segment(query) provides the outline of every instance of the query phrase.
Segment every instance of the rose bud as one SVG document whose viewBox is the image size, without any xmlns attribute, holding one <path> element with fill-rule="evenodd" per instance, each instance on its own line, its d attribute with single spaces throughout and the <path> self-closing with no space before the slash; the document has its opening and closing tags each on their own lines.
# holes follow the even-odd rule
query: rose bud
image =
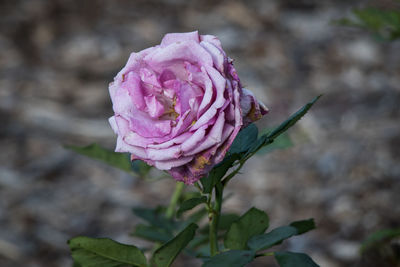
<svg viewBox="0 0 400 267">
<path fill-rule="evenodd" d="M 227 57 L 218 38 L 211 35 L 200 35 L 197 31 L 186 33 L 174 33 L 166 34 L 159 45 L 131 54 L 126 65 L 117 75 L 109 87 L 110 94 L 113 104 L 114 115 L 108 120 L 117 136 L 116 152 L 130 152 L 132 161 L 139 159 L 161 170 L 166 170 L 177 180 L 191 185 L 209 172 L 213 166 L 221 162 L 241 128 L 265 115 L 269 111 L 250 91 L 243 89 L 231 59 Z"/>
</svg>

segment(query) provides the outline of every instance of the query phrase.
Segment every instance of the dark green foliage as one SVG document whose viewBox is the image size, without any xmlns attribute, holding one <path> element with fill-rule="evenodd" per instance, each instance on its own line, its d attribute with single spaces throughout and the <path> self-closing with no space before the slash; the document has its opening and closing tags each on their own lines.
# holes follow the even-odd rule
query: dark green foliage
<svg viewBox="0 0 400 267">
<path fill-rule="evenodd" d="M 255 236 L 249 240 L 248 245 L 250 249 L 258 251 L 267 249 L 275 245 L 279 244 L 284 240 L 292 236 L 297 234 L 297 232 L 296 228 L 289 226 L 283 226 L 275 229 L 265 234 Z"/>
<path fill-rule="evenodd" d="M 137 207 L 132 209 L 134 214 L 147 222 L 151 225 L 158 228 L 163 229 L 167 231 L 173 231 L 175 227 L 175 222 L 165 217 L 164 211 L 161 207 L 154 209 L 141 208 Z"/>
<path fill-rule="evenodd" d="M 274 142 L 275 137 L 276 138 L 285 132 L 304 116 L 308 111 L 315 103 L 322 96 L 317 96 L 319 97 L 315 97 L 312 101 L 308 103 L 295 113 L 293 114 L 286 120 L 273 130 L 268 133 L 263 135 L 258 139 L 256 143 L 254 143 L 250 149 L 249 148 L 248 154 L 255 153 L 261 148 Z"/>
<path fill-rule="evenodd" d="M 256 153 L 260 155 L 266 154 L 278 149 L 284 149 L 292 147 L 294 145 L 287 132 L 286 132 L 284 133 L 283 133 L 274 140 L 274 142 L 269 145 L 262 148 Z M 265 129 L 260 133 L 265 134 L 266 134 L 272 130 L 270 129 Z"/>
<path fill-rule="evenodd" d="M 97 144 L 93 144 L 83 147 L 74 146 L 70 145 L 65 145 L 64 147 L 91 158 L 99 160 L 104 162 L 114 167 L 118 168 L 127 172 L 132 172 L 131 162 L 128 154 L 114 152 L 110 150 L 106 149 L 102 147 Z"/>
<path fill-rule="evenodd" d="M 165 242 L 169 240 L 173 237 L 172 233 L 163 229 L 156 227 L 148 225 L 138 224 L 135 228 L 134 232 L 131 234 L 134 236 L 151 241 L 160 242 Z"/>
<path fill-rule="evenodd" d="M 269 220 L 268 215 L 264 212 L 253 207 L 243 215 L 239 219 L 232 223 L 225 237 L 224 244 L 226 248 L 240 250 L 247 249 L 247 241 L 254 236 L 261 234 L 268 228 L 269 224 Z"/>
<path fill-rule="evenodd" d="M 309 219 L 307 220 L 297 221 L 292 223 L 288 226 L 279 227 L 267 233 L 255 236 L 249 240 L 247 244 L 250 249 L 258 251 L 267 249 L 275 245 L 279 244 L 283 241 L 295 235 L 299 235 L 316 228 L 313 219 Z"/>
<path fill-rule="evenodd" d="M 292 145 L 289 137 L 285 132 L 306 114 L 319 97 L 316 97 L 273 130 L 264 130 L 260 136 L 257 128 L 253 123 L 241 130 L 234 141 L 224 160 L 213 168 L 208 175 L 200 180 L 202 186 L 195 184 L 200 189 L 200 193 L 188 192 L 176 191 L 168 207 L 158 207 L 154 209 L 140 208 L 133 208 L 134 214 L 142 219 L 146 223 L 137 225 L 132 235 L 157 243 L 151 259 L 151 266 L 162 267 L 171 266 L 178 254 L 183 251 L 189 255 L 203 257 L 205 267 L 244 266 L 252 261 L 256 257 L 270 255 L 274 255 L 280 266 L 318 266 L 305 254 L 286 252 L 280 252 L 255 255 L 260 251 L 281 243 L 286 239 L 306 232 L 315 228 L 313 219 L 294 222 L 287 226 L 279 227 L 265 234 L 269 224 L 269 216 L 264 212 L 253 207 L 241 216 L 234 214 L 221 214 L 221 204 L 223 200 L 223 190 L 229 180 L 237 174 L 245 162 L 261 149 L 266 147 L 263 152 L 268 152 L 274 149 L 288 147 Z M 69 240 L 75 267 L 104 267 L 147 266 L 147 262 L 142 252 L 134 246 L 124 245 L 108 239 L 97 239 L 85 237 L 79 237 Z M 86 147 L 67 146 L 67 148 L 92 158 L 100 160 L 130 173 L 142 176 L 146 175 L 151 167 L 140 161 L 131 162 L 128 155 L 114 152 L 93 144 Z M 211 223 L 201 229 L 195 238 L 195 233 L 198 227 L 196 223 L 200 222 L 208 214 Z M 192 209 L 201 204 L 207 204 L 189 216 L 181 217 L 183 213 Z M 219 242 L 224 238 L 224 250 L 219 250 Z M 179 208 L 174 219 L 177 204 Z M 385 233 L 385 237 L 391 234 Z"/>
<path fill-rule="evenodd" d="M 342 25 L 347 26 L 356 27 L 370 31 L 378 40 L 388 40 L 392 41 L 400 38 L 400 10 L 386 10 L 375 8 L 370 7 L 368 8 L 360 9 L 356 9 L 352 10 L 353 18 L 344 18 L 336 21 L 336 23 Z"/>
<path fill-rule="evenodd" d="M 205 196 L 201 196 L 203 197 L 197 197 L 188 199 L 183 202 L 177 212 L 177 215 L 178 217 L 184 212 L 192 209 L 198 205 L 206 202 L 207 201 L 207 197 Z"/>
<path fill-rule="evenodd" d="M 152 167 L 148 165 L 144 162 L 140 160 L 131 161 L 128 153 L 118 153 L 102 147 L 95 143 L 87 146 L 81 147 L 70 145 L 65 145 L 64 147 L 75 152 L 93 159 L 99 160 L 106 163 L 111 166 L 118 168 L 131 174 L 137 175 L 141 177 L 145 177 Z"/>
<path fill-rule="evenodd" d="M 122 244 L 107 238 L 76 237 L 68 241 L 75 264 L 82 267 L 106 267 L 129 266 L 147 266 L 147 262 L 145 257 L 141 251 L 135 246 Z"/>
<path fill-rule="evenodd" d="M 275 252 L 274 255 L 280 267 L 319 267 L 308 255 L 301 253 L 297 253 L 286 251 L 282 251 L 284 252 Z"/>
<path fill-rule="evenodd" d="M 315 224 L 314 219 L 311 218 L 311 219 L 304 220 L 292 222 L 290 225 L 291 226 L 297 229 L 297 235 L 299 235 L 314 229 L 316 228 Z"/>
<path fill-rule="evenodd" d="M 204 193 L 210 193 L 212 189 L 225 175 L 232 166 L 232 165 L 236 160 L 240 159 L 240 155 L 238 154 L 234 154 L 232 155 L 227 155 L 221 163 L 217 165 L 210 171 L 209 175 L 201 179 L 200 181 L 202 184 Z"/>
<path fill-rule="evenodd" d="M 229 214 L 221 214 L 219 220 L 219 227 L 218 225 L 219 231 L 226 231 L 231 227 L 232 223 L 239 219 L 240 217 L 239 215 L 231 213 L 227 213 Z M 209 229 L 209 225 L 206 225 L 205 227 L 201 229 L 201 233 L 208 233 Z"/>
<path fill-rule="evenodd" d="M 197 225 L 193 223 L 188 226 L 174 238 L 166 243 L 156 250 L 153 256 L 151 261 L 153 266 L 162 267 L 167 267 L 171 265 L 177 256 L 187 245 L 193 238 L 195 234 L 195 232 L 198 227 Z"/>
<path fill-rule="evenodd" d="M 146 177 L 147 173 L 148 174 L 152 167 L 147 164 L 144 161 L 140 160 L 133 160 L 135 161 L 131 161 L 132 170 L 136 173 L 141 177 Z"/>
<path fill-rule="evenodd" d="M 394 238 L 399 237 L 400 237 L 400 228 L 396 228 L 398 229 L 385 229 L 377 231 L 373 233 L 369 236 L 367 238 L 363 243 L 361 247 L 361 251 L 363 252 L 375 246 L 378 246 L 385 242 L 389 241 Z"/>
<path fill-rule="evenodd" d="M 249 263 L 253 260 L 255 256 L 255 252 L 251 250 L 229 250 L 231 251 L 224 252 L 217 255 L 209 259 L 204 262 L 203 267 L 240 267 L 244 266 L 248 263 Z"/>
<path fill-rule="evenodd" d="M 228 154 L 239 154 L 245 152 L 249 151 L 248 150 L 257 139 L 258 135 L 258 128 L 252 123 L 245 128 L 240 131 L 234 140 L 228 152 Z"/>
</svg>

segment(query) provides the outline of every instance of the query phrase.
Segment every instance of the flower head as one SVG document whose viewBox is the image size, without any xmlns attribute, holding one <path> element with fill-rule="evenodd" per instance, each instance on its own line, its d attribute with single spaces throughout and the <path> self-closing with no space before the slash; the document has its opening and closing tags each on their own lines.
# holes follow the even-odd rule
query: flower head
<svg viewBox="0 0 400 267">
<path fill-rule="evenodd" d="M 241 128 L 265 115 L 269 111 L 263 104 L 258 102 L 250 91 L 243 89 L 231 59 L 227 57 L 217 37 L 210 35 L 200 35 L 197 31 L 186 33 L 174 33 L 166 34 L 159 45 L 131 54 L 126 65 L 115 77 L 109 88 L 115 114 L 109 120 L 114 132 L 118 135 L 116 152 L 130 152 L 132 160 L 140 159 L 161 170 L 166 170 L 177 180 L 192 184 L 203 176 L 216 164 L 222 161 L 227 151 Z"/>
</svg>

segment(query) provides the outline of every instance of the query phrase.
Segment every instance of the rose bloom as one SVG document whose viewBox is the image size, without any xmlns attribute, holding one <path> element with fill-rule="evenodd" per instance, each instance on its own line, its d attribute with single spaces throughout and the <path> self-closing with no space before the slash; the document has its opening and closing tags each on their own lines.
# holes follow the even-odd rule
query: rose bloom
<svg viewBox="0 0 400 267">
<path fill-rule="evenodd" d="M 258 102 L 250 91 L 243 89 L 231 59 L 227 57 L 218 38 L 211 35 L 200 35 L 196 32 L 166 34 L 159 45 L 131 54 L 126 65 L 115 77 L 109 88 L 115 114 L 108 120 L 117 136 L 116 152 L 130 152 L 132 161 L 139 159 L 161 170 L 166 170 L 177 180 L 188 184 L 192 184 L 208 173 L 213 166 L 221 162 L 241 128 L 262 117 L 268 110 L 263 104 Z"/>
</svg>

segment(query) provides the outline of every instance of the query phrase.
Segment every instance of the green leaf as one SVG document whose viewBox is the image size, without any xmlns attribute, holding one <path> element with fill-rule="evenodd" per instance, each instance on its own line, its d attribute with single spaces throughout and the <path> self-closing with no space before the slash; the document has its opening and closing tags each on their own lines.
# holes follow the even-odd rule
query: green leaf
<svg viewBox="0 0 400 267">
<path fill-rule="evenodd" d="M 107 238 L 76 237 L 68 241 L 74 261 L 82 267 L 113 267 L 130 265 L 128 266 L 147 266 L 147 262 L 143 253 L 135 246 L 122 244 Z"/>
<path fill-rule="evenodd" d="M 285 121 L 272 131 L 265 136 L 270 139 L 274 139 L 286 131 L 302 118 L 321 96 L 322 95 L 315 97 L 312 101 L 308 103 L 295 113 L 292 115 Z"/>
<path fill-rule="evenodd" d="M 232 250 L 218 254 L 215 256 L 211 258 L 206 260 L 202 266 L 205 267 L 240 267 L 244 266 L 249 263 L 253 260 L 255 256 L 255 252 L 250 250 Z"/>
<path fill-rule="evenodd" d="M 274 140 L 274 142 L 267 146 L 260 149 L 257 153 L 260 154 L 266 154 L 278 149 L 284 149 L 292 147 L 294 145 L 291 139 L 288 134 L 287 132 L 283 133 Z M 262 131 L 262 132 L 266 133 L 270 132 L 269 128 Z"/>
<path fill-rule="evenodd" d="M 250 249 L 258 251 L 260 250 L 264 250 L 273 246 L 279 244 L 284 240 L 292 236 L 297 234 L 297 232 L 296 228 L 289 226 L 283 226 L 275 229 L 266 234 L 258 235 L 253 237 L 249 240 L 248 245 Z"/>
<path fill-rule="evenodd" d="M 239 154 L 245 152 L 247 152 L 249 148 L 250 148 L 257 139 L 258 135 L 258 130 L 254 123 L 252 123 L 245 128 L 239 131 L 238 135 L 237 135 L 232 144 L 228 152 L 228 154 Z"/>
<path fill-rule="evenodd" d="M 301 253 L 297 253 L 286 251 L 282 251 L 284 252 L 275 252 L 274 255 L 280 267 L 319 267 L 308 255 Z"/>
<path fill-rule="evenodd" d="M 152 167 L 145 163 L 144 161 L 140 160 L 135 160 L 131 162 L 131 167 L 134 172 L 138 174 L 140 175 L 138 176 L 144 177 L 148 174 Z"/>
<path fill-rule="evenodd" d="M 321 95 L 316 97 L 310 102 L 305 105 L 295 113 L 290 116 L 287 120 L 282 123 L 277 127 L 273 130 L 267 134 L 262 135 L 253 145 L 249 150 L 247 154 L 253 153 L 257 151 L 262 147 L 270 144 L 274 142 L 274 138 L 275 139 L 286 131 L 302 118 L 315 103 L 321 96 Z"/>
<path fill-rule="evenodd" d="M 254 236 L 261 234 L 268 228 L 269 224 L 269 220 L 268 215 L 264 212 L 253 207 L 243 215 L 236 221 L 232 223 L 225 237 L 224 244 L 226 248 L 240 250 L 247 249 L 247 241 Z"/>
<path fill-rule="evenodd" d="M 279 227 L 267 233 L 255 236 L 250 239 L 247 244 L 250 249 L 258 251 L 267 249 L 275 245 L 279 244 L 283 241 L 295 235 L 299 235 L 304 233 L 315 228 L 315 225 L 313 219 L 309 219 L 307 220 L 297 221 L 292 223 L 288 226 Z"/>
<path fill-rule="evenodd" d="M 208 213 L 206 209 L 207 208 L 203 208 L 189 216 L 186 220 L 185 223 L 189 224 L 192 223 L 196 223 L 198 222 L 205 217 Z"/>
<path fill-rule="evenodd" d="M 103 148 L 97 144 L 92 144 L 84 147 L 80 147 L 71 145 L 65 145 L 64 148 L 72 150 L 82 155 L 98 160 L 102 161 L 114 167 L 118 168 L 127 172 L 132 173 L 131 162 L 127 154 L 114 152 L 110 150 Z"/>
<path fill-rule="evenodd" d="M 137 216 L 148 222 L 151 225 L 158 228 L 164 229 L 168 231 L 173 231 L 175 228 L 175 222 L 165 217 L 165 213 L 164 213 L 162 208 L 161 207 L 154 209 L 150 209 L 137 207 L 132 209 L 133 213 Z"/>
<path fill-rule="evenodd" d="M 171 233 L 159 228 L 152 226 L 140 224 L 138 224 L 135 228 L 134 232 L 132 234 L 133 236 L 140 237 L 140 238 L 152 241 L 162 242 L 166 242 L 172 238 L 173 237 Z"/>
<path fill-rule="evenodd" d="M 289 225 L 296 228 L 297 230 L 297 234 L 295 235 L 299 235 L 314 229 L 316 228 L 314 220 L 312 218 L 310 219 L 293 222 Z"/>
<path fill-rule="evenodd" d="M 396 228 L 398 229 L 386 229 L 380 230 L 371 234 L 367 238 L 363 243 L 361 247 L 361 252 L 365 252 L 365 251 L 382 243 L 388 241 L 392 239 L 400 236 L 400 228 Z"/>
<path fill-rule="evenodd" d="M 177 214 L 178 218 L 183 212 L 190 210 L 198 205 L 207 201 L 207 197 L 206 196 L 202 196 L 202 197 L 193 198 L 185 200 L 180 206 L 180 207 L 178 210 Z"/>
<path fill-rule="evenodd" d="M 239 215 L 231 213 L 227 213 L 229 214 L 221 214 L 219 219 L 218 230 L 221 231 L 226 231 L 231 227 L 232 223 L 239 219 L 240 217 Z M 201 233 L 205 234 L 208 233 L 209 233 L 209 225 L 207 224 L 201 229 Z"/>
<path fill-rule="evenodd" d="M 195 234 L 195 232 L 198 227 L 197 225 L 192 223 L 188 226 L 174 238 L 166 243 L 156 250 L 152 258 L 152 265 L 159 267 L 167 267 L 171 265 L 177 256 L 187 245 L 193 238 Z"/>
<path fill-rule="evenodd" d="M 232 166 L 233 163 L 240 158 L 240 154 L 232 154 L 234 155 L 229 155 L 225 157 L 223 161 L 215 166 L 210 172 L 209 175 L 201 179 L 200 181 L 202 184 L 204 193 L 205 193 L 209 194 L 217 183 L 224 177 L 227 172 Z"/>
<path fill-rule="evenodd" d="M 239 215 L 233 213 L 229 213 L 227 214 L 221 214 L 219 220 L 219 224 L 218 226 L 219 230 L 228 230 L 231 226 L 233 222 L 237 221 L 240 217 Z"/>
<path fill-rule="evenodd" d="M 381 9 L 369 7 L 362 9 L 352 9 L 353 17 L 352 19 L 346 18 L 334 21 L 334 23 L 345 26 L 349 26 L 364 29 L 369 31 L 379 40 L 394 40 L 400 38 L 400 10 L 391 9 L 387 10 Z"/>
</svg>

